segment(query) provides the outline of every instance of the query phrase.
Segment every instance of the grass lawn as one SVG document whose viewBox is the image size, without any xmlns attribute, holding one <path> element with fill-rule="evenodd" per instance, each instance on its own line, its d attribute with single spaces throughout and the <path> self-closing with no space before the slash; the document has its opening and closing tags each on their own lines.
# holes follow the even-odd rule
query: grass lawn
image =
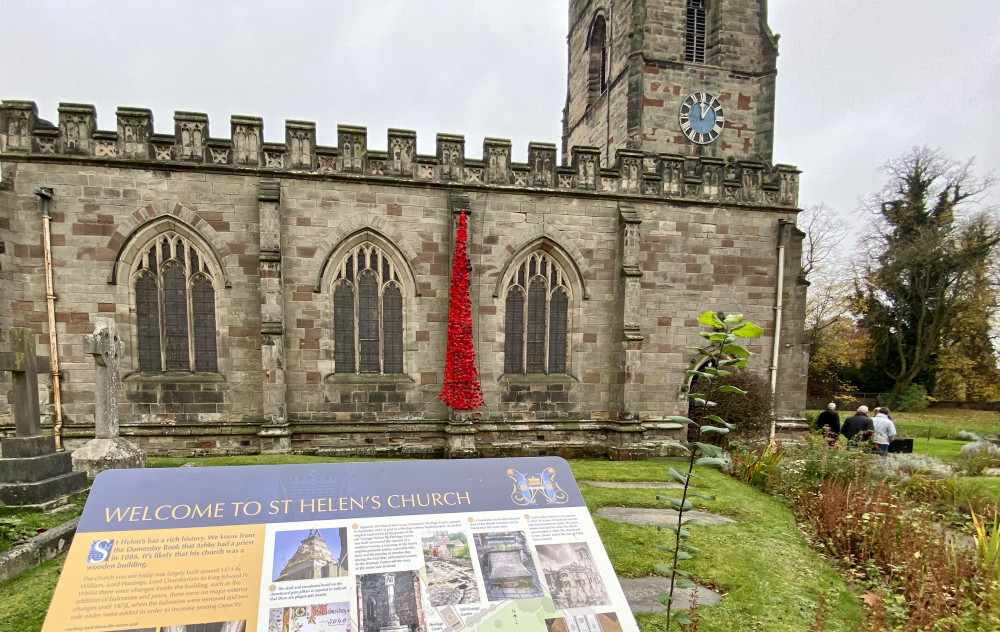
<svg viewBox="0 0 1000 632">
<path fill-rule="evenodd" d="M 63 553 L 7 583 L 0 586 L 0 632 L 36 632 L 40 630 L 45 617 L 48 605 L 52 598 L 60 572 L 67 554 Z"/>
<path fill-rule="evenodd" d="M 914 440 L 913 451 L 916 454 L 926 454 L 932 457 L 938 458 L 948 463 L 953 463 L 957 462 L 960 450 L 968 442 L 960 440 L 942 439 L 931 439 L 922 438 Z"/>
<path fill-rule="evenodd" d="M 983 411 L 946 408 L 934 408 L 921 412 L 893 412 L 892 416 L 900 438 L 914 438 L 914 450 L 917 451 L 918 441 L 922 447 L 927 438 L 929 429 L 932 439 L 958 440 L 957 433 L 961 430 L 970 431 L 985 437 L 997 437 L 1000 430 L 1000 413 L 992 411 Z M 852 411 L 840 411 L 841 421 L 854 414 Z M 810 418 L 815 418 L 820 411 L 809 411 Z"/>
<path fill-rule="evenodd" d="M 711 503 L 694 498 L 695 506 L 736 519 L 738 524 L 692 527 L 690 543 L 703 551 L 680 566 L 692 571 L 697 582 L 725 593 L 725 599 L 718 605 L 700 608 L 699 631 L 808 631 L 814 622 L 821 593 L 826 604 L 826 631 L 861 629 L 863 615 L 857 599 L 838 574 L 809 547 L 797 529 L 790 510 L 774 498 L 711 469 L 696 468 L 699 491 L 717 496 Z M 655 527 L 621 524 L 595 518 L 596 525 L 618 575 L 625 576 L 658 575 L 655 564 L 669 564 L 669 554 L 654 547 L 668 542 L 669 531 L 659 532 Z M 665 480 L 666 462 L 640 462 L 571 461 L 571 467 L 577 480 Z M 656 494 L 672 494 L 674 490 L 628 490 L 591 487 L 579 484 L 591 512 L 603 506 L 664 507 L 666 503 L 656 500 Z M 644 632 L 665 630 L 665 616 L 641 614 L 636 616 Z"/>
<path fill-rule="evenodd" d="M 790 510 L 778 501 L 718 472 L 698 468 L 697 473 L 700 491 L 718 496 L 715 502 L 696 501 L 707 509 L 737 519 L 738 524 L 691 527 L 692 537 L 689 542 L 703 551 L 694 559 L 681 564 L 692 572 L 698 582 L 721 591 L 727 596 L 720 604 L 701 608 L 700 631 L 739 632 L 745 631 L 806 632 L 811 628 L 822 596 L 825 603 L 826 629 L 831 632 L 861 629 L 863 618 L 859 602 L 840 576 L 809 547 L 797 529 Z M 63 560 L 62 556 L 5 585 L 0 585 L 0 632 L 34 632 L 39 630 Z M 667 542 L 668 531 L 659 532 L 655 527 L 620 524 L 596 518 L 595 523 L 618 575 L 634 577 L 659 574 L 653 565 L 668 563 L 668 555 L 653 545 Z M 576 480 L 666 481 L 667 462 L 643 462 L 570 461 Z M 665 490 L 600 488 L 579 484 L 590 511 L 606 506 L 665 507 L 655 496 Z M 199 465 L 329 462 L 327 457 L 270 456 L 150 459 L 151 467 L 171 467 L 195 460 Z M 637 615 L 642 632 L 658 632 L 665 629 L 664 615 Z"/>
<path fill-rule="evenodd" d="M 899 436 L 913 438 L 916 444 L 918 439 L 926 439 L 929 428 L 931 438 L 958 440 L 957 432 L 963 430 L 975 433 L 985 437 L 996 437 L 1000 426 L 1000 413 L 992 411 L 981 411 L 945 408 L 940 409 L 929 409 L 923 412 L 897 413 L 892 414 Z"/>
</svg>

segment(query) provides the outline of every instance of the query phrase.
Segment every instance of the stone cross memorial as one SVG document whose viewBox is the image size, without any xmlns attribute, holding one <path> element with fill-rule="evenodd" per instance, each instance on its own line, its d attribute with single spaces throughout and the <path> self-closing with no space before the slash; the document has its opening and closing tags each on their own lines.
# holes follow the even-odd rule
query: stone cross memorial
<svg viewBox="0 0 1000 632">
<path fill-rule="evenodd" d="M 95 438 L 74 452 L 72 457 L 74 469 L 86 472 L 90 478 L 107 469 L 145 468 L 145 455 L 138 447 L 119 436 L 119 424 L 117 400 L 119 385 L 119 366 L 124 354 L 123 343 L 117 334 L 115 321 L 107 318 L 96 318 L 94 333 L 84 337 L 84 351 L 93 355 L 96 363 L 95 372 Z"/>
<path fill-rule="evenodd" d="M 15 437 L 0 438 L 0 506 L 48 505 L 57 503 L 69 495 L 87 488 L 86 474 L 74 471 L 70 452 L 55 452 L 53 437 L 42 435 L 38 398 L 38 360 L 35 354 L 35 330 L 27 328 L 12 327 L 8 331 L 11 350 L 0 354 L 0 370 L 11 372 L 13 385 L 12 396 L 12 408 L 15 426 Z"/>
</svg>

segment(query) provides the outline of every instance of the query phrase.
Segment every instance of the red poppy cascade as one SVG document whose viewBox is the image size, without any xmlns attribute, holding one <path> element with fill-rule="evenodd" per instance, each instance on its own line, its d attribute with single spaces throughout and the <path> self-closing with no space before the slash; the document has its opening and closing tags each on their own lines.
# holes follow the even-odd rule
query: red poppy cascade
<svg viewBox="0 0 1000 632">
<path fill-rule="evenodd" d="M 470 267 L 467 250 L 467 227 L 465 213 L 461 213 L 459 217 L 452 271 L 449 301 L 448 335 L 443 389 L 439 396 L 441 400 L 455 410 L 473 410 L 483 405 L 482 390 L 475 363 L 475 353 L 472 334 L 471 303 L 469 284 Z"/>
</svg>

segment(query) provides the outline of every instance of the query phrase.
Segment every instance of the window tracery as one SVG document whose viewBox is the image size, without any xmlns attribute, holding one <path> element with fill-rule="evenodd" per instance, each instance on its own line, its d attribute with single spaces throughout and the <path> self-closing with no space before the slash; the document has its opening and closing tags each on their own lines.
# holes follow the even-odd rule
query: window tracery
<svg viewBox="0 0 1000 632">
<path fill-rule="evenodd" d="M 336 373 L 376 374 L 403 374 L 403 288 L 399 271 L 393 259 L 379 247 L 370 242 L 364 242 L 353 247 L 338 263 L 333 272 L 334 359 Z"/>
<path fill-rule="evenodd" d="M 505 293 L 505 312 L 504 373 L 509 374 L 560 374 L 567 372 L 567 346 L 569 307 L 572 295 L 565 271 L 551 255 L 542 251 L 536 251 L 527 256 L 511 275 Z"/>
<path fill-rule="evenodd" d="M 188 239 L 173 231 L 160 234 L 141 250 L 141 257 L 134 269 L 132 279 L 135 300 L 139 370 L 148 373 L 175 371 L 200 372 L 218 372 L 217 357 L 215 295 L 215 283 L 205 255 Z"/>
</svg>

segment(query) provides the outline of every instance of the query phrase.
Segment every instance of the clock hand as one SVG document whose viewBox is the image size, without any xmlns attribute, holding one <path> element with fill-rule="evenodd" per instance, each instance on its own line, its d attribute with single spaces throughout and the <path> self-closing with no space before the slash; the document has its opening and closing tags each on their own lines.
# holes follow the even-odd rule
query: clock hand
<svg viewBox="0 0 1000 632">
<path fill-rule="evenodd" d="M 708 108 L 708 104 L 704 102 L 701 102 L 700 105 L 701 114 L 701 118 L 704 119 L 706 115 Z"/>
</svg>

